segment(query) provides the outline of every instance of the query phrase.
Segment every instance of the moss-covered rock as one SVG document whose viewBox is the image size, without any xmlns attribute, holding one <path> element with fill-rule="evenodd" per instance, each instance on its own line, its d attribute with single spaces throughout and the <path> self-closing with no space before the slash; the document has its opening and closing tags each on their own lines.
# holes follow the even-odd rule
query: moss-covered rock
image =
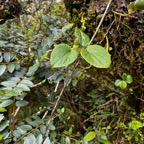
<svg viewBox="0 0 144 144">
<path fill-rule="evenodd" d="M 133 83 L 129 85 L 124 92 L 127 98 L 128 104 L 132 107 L 138 112 L 140 112 L 140 107 L 141 99 L 144 99 L 143 91 L 144 91 L 143 85 L 144 81 L 144 76 L 143 78 L 144 72 L 143 68 L 144 66 L 144 25 L 143 27 L 144 19 L 144 11 L 137 11 L 129 16 L 127 6 L 131 2 L 135 0 L 120 0 L 118 1 L 112 1 L 112 2 L 97 35 L 93 42 L 94 43 L 104 46 L 108 43 L 112 60 L 112 64 L 110 68 L 106 70 L 93 68 L 93 67 L 88 70 L 88 72 L 90 75 L 98 80 L 97 83 L 109 91 L 116 89 L 114 83 L 116 79 L 120 79 L 123 73 L 130 74 L 133 78 Z M 73 3 L 71 3 L 70 8 L 72 10 L 68 10 L 71 14 L 71 22 L 73 22 L 91 37 L 94 33 L 96 29 L 108 3 L 108 0 L 97 1 L 93 0 L 73 0 Z M 68 9 L 68 5 L 66 3 L 66 9 Z M 129 91 L 130 88 L 133 91 Z M 65 1 L 65 3 L 69 1 Z"/>
</svg>

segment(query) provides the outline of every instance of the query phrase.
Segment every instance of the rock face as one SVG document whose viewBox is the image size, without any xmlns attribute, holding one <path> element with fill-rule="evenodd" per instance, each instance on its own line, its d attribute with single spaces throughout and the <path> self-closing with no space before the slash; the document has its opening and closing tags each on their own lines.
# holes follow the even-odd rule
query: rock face
<svg viewBox="0 0 144 144">
<path fill-rule="evenodd" d="M 21 5 L 18 1 L 19 0 L 0 0 L 0 24 L 3 24 L 6 20 L 11 19 L 12 19 L 20 14 L 21 10 L 22 10 L 22 6 Z"/>
</svg>

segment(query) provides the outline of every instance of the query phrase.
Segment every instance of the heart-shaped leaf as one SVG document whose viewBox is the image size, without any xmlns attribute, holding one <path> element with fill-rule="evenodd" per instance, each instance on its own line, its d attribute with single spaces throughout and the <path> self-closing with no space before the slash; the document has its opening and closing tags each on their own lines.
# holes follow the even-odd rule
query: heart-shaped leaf
<svg viewBox="0 0 144 144">
<path fill-rule="evenodd" d="M 134 7 L 141 10 L 144 10 L 144 0 L 136 0 L 134 4 Z"/>
<path fill-rule="evenodd" d="M 91 45 L 86 49 L 82 48 L 81 50 L 81 54 L 84 59 L 89 63 L 94 66 L 98 68 L 108 68 L 110 66 L 111 62 L 111 57 L 109 53 L 102 47 L 98 45 Z"/>
<path fill-rule="evenodd" d="M 68 65 L 72 63 L 77 59 L 78 55 L 77 51 L 71 48 L 69 45 L 65 44 L 60 44 L 56 46 L 53 50 L 51 54 L 51 56 L 50 61 L 53 68 L 59 67 L 63 67 Z"/>
</svg>

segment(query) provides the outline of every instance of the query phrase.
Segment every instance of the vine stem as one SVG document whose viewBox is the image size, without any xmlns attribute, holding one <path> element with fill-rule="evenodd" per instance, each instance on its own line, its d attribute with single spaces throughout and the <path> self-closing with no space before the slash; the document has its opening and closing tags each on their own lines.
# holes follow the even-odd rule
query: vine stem
<svg viewBox="0 0 144 144">
<path fill-rule="evenodd" d="M 104 13 L 95 31 L 95 32 L 92 37 L 87 47 L 89 47 L 92 42 L 94 39 L 103 21 L 109 8 L 112 1 L 113 0 L 109 0 L 109 1 L 106 8 Z"/>
</svg>

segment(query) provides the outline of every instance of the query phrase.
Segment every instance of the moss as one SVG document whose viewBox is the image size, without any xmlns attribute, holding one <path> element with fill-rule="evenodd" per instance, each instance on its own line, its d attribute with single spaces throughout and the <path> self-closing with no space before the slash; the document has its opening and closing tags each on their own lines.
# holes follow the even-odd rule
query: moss
<svg viewBox="0 0 144 144">
<path fill-rule="evenodd" d="M 22 7 L 20 3 L 19 4 L 18 0 L 10 0 L 8 1 L 1 1 L 0 4 L 0 24 L 3 24 L 6 20 L 10 19 L 14 19 L 12 18 L 19 16 L 22 9 Z"/>
</svg>

